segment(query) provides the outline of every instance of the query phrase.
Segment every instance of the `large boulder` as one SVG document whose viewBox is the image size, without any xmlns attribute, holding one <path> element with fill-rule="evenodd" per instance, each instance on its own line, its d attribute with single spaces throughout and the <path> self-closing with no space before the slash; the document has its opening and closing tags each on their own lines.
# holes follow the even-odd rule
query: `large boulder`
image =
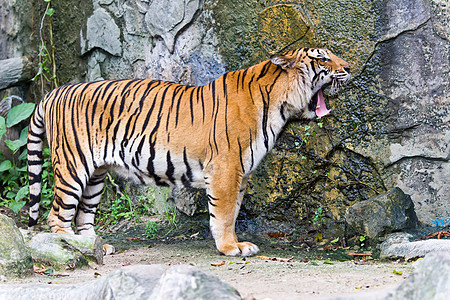
<svg viewBox="0 0 450 300">
<path fill-rule="evenodd" d="M 388 192 L 374 198 L 364 201 L 358 202 L 351 206 L 347 209 L 345 219 L 348 225 L 348 231 L 361 235 L 365 235 L 370 238 L 378 238 L 387 233 L 389 233 L 415 227 L 417 219 L 414 209 L 414 205 L 409 195 L 406 195 L 400 188 L 396 187 Z"/>
<path fill-rule="evenodd" d="M 450 288 L 450 251 L 446 251 L 427 254 L 424 259 L 420 261 L 418 265 L 410 276 L 392 293 L 386 298 L 391 300 L 398 299 L 406 299 L 413 300 L 430 299 L 441 300 L 448 299 Z"/>
<path fill-rule="evenodd" d="M 78 284 L 55 284 L 51 285 L 41 284 L 0 285 L 0 299 L 14 299 L 18 300 L 39 299 L 46 300 L 101 299 L 105 300 L 120 299 L 124 300 L 173 299 L 241 299 L 240 295 L 235 289 L 219 279 L 195 267 L 182 265 L 171 267 L 166 272 L 166 267 L 161 265 L 138 265 L 124 267 L 94 281 Z"/>
<path fill-rule="evenodd" d="M 26 247 L 22 235 L 12 219 L 4 215 L 0 214 L 0 275 L 7 277 L 24 277 L 33 274 L 33 266 L 32 257 L 29 250 Z"/>
</svg>

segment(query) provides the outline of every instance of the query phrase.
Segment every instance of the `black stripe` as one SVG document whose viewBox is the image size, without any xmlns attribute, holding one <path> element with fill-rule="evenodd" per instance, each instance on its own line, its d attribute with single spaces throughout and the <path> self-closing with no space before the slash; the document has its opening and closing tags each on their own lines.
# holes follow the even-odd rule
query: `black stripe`
<svg viewBox="0 0 450 300">
<path fill-rule="evenodd" d="M 225 103 L 225 120 L 224 118 L 225 124 L 225 132 L 227 140 L 228 145 L 228 149 L 232 149 L 231 148 L 228 131 L 228 118 L 227 114 L 228 106 L 227 87 L 226 78 L 227 78 L 227 74 L 224 74 L 223 79 L 223 84 Z"/>
<path fill-rule="evenodd" d="M 207 198 L 214 201 L 218 200 L 218 198 L 216 198 L 209 194 L 207 194 Z"/>
<path fill-rule="evenodd" d="M 254 165 L 254 155 L 252 147 L 253 142 L 251 129 L 249 129 L 249 142 L 250 140 L 249 146 L 251 153 L 251 161 L 250 170 L 252 170 Z"/>
<path fill-rule="evenodd" d="M 183 97 L 186 90 L 187 89 L 183 89 L 181 92 L 179 97 L 177 101 L 177 105 L 175 117 L 176 117 L 175 124 L 175 128 L 176 128 L 178 124 L 179 112 L 179 111 L 181 100 Z"/>
<path fill-rule="evenodd" d="M 203 93 L 204 89 L 204 87 L 200 87 L 199 89 L 201 90 L 200 96 L 202 105 L 202 119 L 204 124 L 205 118 L 205 112 L 204 97 Z"/>
<path fill-rule="evenodd" d="M 40 150 L 28 150 L 27 152 L 28 156 L 33 155 L 39 156 L 37 157 L 40 159 L 44 158 L 43 157 L 43 152 Z"/>
<path fill-rule="evenodd" d="M 190 109 L 191 121 L 191 125 L 193 125 L 194 121 L 194 117 L 193 100 L 194 88 L 191 88 L 192 91 L 190 95 Z"/>
<path fill-rule="evenodd" d="M 37 204 L 38 203 L 40 203 L 41 197 L 41 196 L 39 193 L 38 195 L 30 194 L 30 199 L 29 206 L 31 207 Z"/>
<path fill-rule="evenodd" d="M 175 184 L 175 178 L 173 177 L 175 170 L 173 163 L 171 162 L 171 158 L 170 151 L 167 151 L 166 159 L 167 165 L 167 169 L 166 174 L 169 180 L 174 184 Z"/>
<path fill-rule="evenodd" d="M 238 137 L 237 140 L 239 148 L 239 155 L 241 167 L 244 174 L 245 174 L 245 170 L 243 160 L 243 154 L 241 145 L 240 140 Z"/>
<path fill-rule="evenodd" d="M 28 166 L 38 165 L 42 165 L 43 164 L 43 160 L 28 160 Z"/>
<path fill-rule="evenodd" d="M 280 109 L 280 113 L 283 121 L 286 121 L 287 117 L 286 119 L 285 112 L 285 108 L 286 102 L 283 102 L 281 105 Z"/>
<path fill-rule="evenodd" d="M 269 101 L 266 101 L 264 94 L 261 88 L 262 87 L 259 87 L 263 102 L 263 112 L 262 127 L 264 139 L 264 144 L 268 152 L 269 148 L 268 142 L 267 125 L 268 119 Z"/>
<path fill-rule="evenodd" d="M 31 227 L 37 224 L 37 219 L 32 219 L 34 218 L 29 217 L 28 223 L 28 227 Z"/>
<path fill-rule="evenodd" d="M 260 74 L 257 79 L 258 80 L 262 78 L 262 77 L 266 75 L 269 69 L 272 64 L 269 59 L 269 61 L 263 66 L 263 69 L 262 69 Z"/>
<path fill-rule="evenodd" d="M 183 156 L 183 160 L 185 164 L 186 168 L 186 172 L 185 174 L 187 175 L 187 179 L 191 182 L 193 181 L 193 175 L 192 170 L 189 164 L 186 151 L 186 147 L 184 147 Z"/>
<path fill-rule="evenodd" d="M 212 95 L 213 106 L 212 109 L 212 113 L 211 117 L 215 116 L 214 115 L 215 107 L 215 81 L 213 81 L 210 83 L 210 87 Z"/>
<path fill-rule="evenodd" d="M 93 199 L 97 197 L 101 196 L 102 192 L 103 194 L 103 189 L 98 192 L 92 195 L 83 195 L 82 197 L 87 200 L 89 199 Z M 83 203 L 86 205 L 88 204 Z"/>
<path fill-rule="evenodd" d="M 187 174 L 183 174 L 181 178 L 181 181 L 184 187 L 188 188 L 192 187 L 191 184 L 191 183 L 188 179 L 186 175 Z"/>
</svg>

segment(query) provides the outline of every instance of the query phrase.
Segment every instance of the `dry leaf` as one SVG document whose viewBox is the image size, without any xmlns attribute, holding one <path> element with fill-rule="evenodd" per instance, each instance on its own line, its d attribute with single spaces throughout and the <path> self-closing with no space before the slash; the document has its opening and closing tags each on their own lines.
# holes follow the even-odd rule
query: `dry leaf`
<svg viewBox="0 0 450 300">
<path fill-rule="evenodd" d="M 288 262 L 290 261 L 295 257 L 293 256 L 289 258 L 272 257 L 262 256 L 257 256 L 258 258 L 266 260 L 276 261 L 283 262 Z"/>
<path fill-rule="evenodd" d="M 225 265 L 225 261 L 222 261 L 218 263 L 211 263 L 211 266 L 215 266 L 216 267 L 220 266 Z"/>
<path fill-rule="evenodd" d="M 372 254 L 370 253 L 347 253 L 347 255 L 352 256 L 372 256 Z"/>
<path fill-rule="evenodd" d="M 285 237 L 288 235 L 284 233 L 271 232 L 266 234 L 268 237 L 275 238 Z"/>
</svg>

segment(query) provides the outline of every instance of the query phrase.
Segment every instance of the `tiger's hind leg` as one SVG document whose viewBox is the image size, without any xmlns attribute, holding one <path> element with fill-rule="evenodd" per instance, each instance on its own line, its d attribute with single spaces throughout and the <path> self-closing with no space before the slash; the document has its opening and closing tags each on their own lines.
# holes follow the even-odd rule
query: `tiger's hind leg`
<svg viewBox="0 0 450 300">
<path fill-rule="evenodd" d="M 210 225 L 212 234 L 215 240 L 216 246 L 219 252 L 228 256 L 251 256 L 256 254 L 260 250 L 257 246 L 249 242 L 239 242 L 235 233 L 235 224 L 239 211 L 241 205 L 247 182 L 247 178 L 242 179 L 235 170 L 215 170 L 213 177 L 206 176 L 207 193 L 210 216 Z"/>
<path fill-rule="evenodd" d="M 78 234 L 83 235 L 95 235 L 94 226 L 95 212 L 96 214 L 97 207 L 100 202 L 101 197 L 105 183 L 104 182 L 107 173 L 107 169 L 103 168 L 98 168 L 94 173 L 89 180 L 82 194 L 81 200 L 78 206 L 78 210 L 75 218 L 76 230 Z"/>
<path fill-rule="evenodd" d="M 48 216 L 47 221 L 50 228 L 53 233 L 58 233 L 75 234 L 71 227 L 72 220 L 77 210 L 78 205 L 81 198 L 83 187 L 86 184 L 79 178 L 83 178 L 83 175 L 77 178 L 73 178 L 69 175 L 64 176 L 61 174 L 72 174 L 69 172 L 63 172 L 61 167 L 55 164 L 54 169 L 55 179 L 54 196 L 51 210 Z"/>
</svg>

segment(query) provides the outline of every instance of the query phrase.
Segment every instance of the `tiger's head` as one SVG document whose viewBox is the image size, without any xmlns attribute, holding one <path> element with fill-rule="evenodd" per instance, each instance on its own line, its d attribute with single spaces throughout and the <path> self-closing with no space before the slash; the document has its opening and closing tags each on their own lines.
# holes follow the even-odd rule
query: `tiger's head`
<svg viewBox="0 0 450 300">
<path fill-rule="evenodd" d="M 280 67 L 287 72 L 289 85 L 286 91 L 287 102 L 292 106 L 296 113 L 302 113 L 304 117 L 311 119 L 317 116 L 320 117 L 327 115 L 330 111 L 326 106 L 322 90 L 329 86 L 333 89 L 337 89 L 350 79 L 350 68 L 349 64 L 332 53 L 331 51 L 324 49 L 303 48 L 301 49 L 293 50 L 280 55 L 273 55 L 270 59 L 272 63 Z"/>
</svg>

